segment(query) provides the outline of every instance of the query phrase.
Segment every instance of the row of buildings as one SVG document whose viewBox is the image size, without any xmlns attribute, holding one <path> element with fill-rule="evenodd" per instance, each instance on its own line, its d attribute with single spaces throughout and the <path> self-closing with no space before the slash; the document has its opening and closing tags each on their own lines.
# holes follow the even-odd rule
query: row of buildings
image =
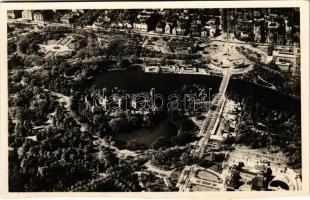
<svg viewBox="0 0 310 200">
<path fill-rule="evenodd" d="M 52 17 L 51 15 L 53 11 L 51 10 L 8 10 L 7 15 L 9 20 L 10 19 L 20 19 L 30 21 L 44 21 L 49 19 Z"/>
<path fill-rule="evenodd" d="M 101 15 L 93 24 L 98 27 L 109 24 L 113 27 L 124 28 L 132 28 L 143 32 L 154 31 L 161 33 L 180 35 L 187 35 L 212 37 L 220 34 L 221 30 L 229 32 L 233 32 L 236 38 L 241 40 L 265 43 L 272 43 L 286 45 L 290 45 L 299 40 L 300 25 L 299 24 L 299 9 L 287 8 L 289 9 L 218 9 L 214 10 L 210 9 L 203 9 L 200 11 L 190 9 L 160 10 L 145 9 L 133 14 L 133 18 L 129 19 L 125 17 L 120 17 L 117 22 L 110 19 L 110 12 L 103 10 Z M 7 18 L 14 19 L 20 18 L 32 21 L 45 21 L 52 17 L 53 13 L 60 12 L 61 16 L 60 21 L 66 24 L 72 24 L 84 11 L 82 10 L 9 10 Z"/>
<path fill-rule="evenodd" d="M 300 60 L 300 49 L 297 42 L 299 42 L 299 9 L 227 9 L 207 10 L 203 9 L 200 13 L 196 13 L 196 11 L 184 9 L 170 10 L 159 10 L 145 9 L 139 11 L 134 15 L 133 20 L 123 18 L 119 21 L 115 21 L 111 20 L 110 12 L 106 10 L 102 10 L 102 14 L 98 17 L 90 28 L 95 29 L 103 29 L 107 26 L 111 28 L 132 29 L 138 30 L 142 32 L 152 31 L 163 34 L 186 35 L 210 37 L 216 36 L 222 29 L 228 33 L 234 32 L 235 37 L 241 40 L 252 41 L 260 43 L 272 43 L 286 46 L 277 46 L 272 53 L 275 64 L 285 71 L 290 71 L 299 72 Z M 84 14 L 84 10 L 9 10 L 7 13 L 9 19 L 19 19 L 29 21 L 34 21 L 43 22 L 49 20 L 58 13 L 60 17 L 59 21 L 63 24 L 71 25 L 76 19 Z"/>
<path fill-rule="evenodd" d="M 55 15 L 59 13 L 62 17 L 61 16 L 60 20 L 62 23 L 69 24 L 73 22 L 72 18 L 80 16 L 85 11 L 83 10 L 78 10 L 72 9 L 74 10 L 8 10 L 7 13 L 7 17 L 8 19 L 12 19 L 24 21 L 37 21 L 41 22 L 50 21 L 55 17 Z"/>
<path fill-rule="evenodd" d="M 290 73 L 296 74 L 300 74 L 300 67 L 301 63 L 300 56 L 301 56 L 300 51 L 300 45 L 299 43 L 295 43 L 292 45 L 276 45 L 271 52 L 270 55 L 263 51 L 258 48 L 254 48 L 250 46 L 245 46 L 237 47 L 236 49 L 250 60 L 254 61 L 254 62 L 258 61 L 266 64 L 270 63 L 274 63 L 276 65 L 283 71 L 292 72 Z"/>
<path fill-rule="evenodd" d="M 160 28 L 161 24 L 168 24 L 170 28 L 170 34 L 188 35 L 197 36 L 214 36 L 216 30 L 221 30 L 221 25 L 222 27 L 221 20 L 220 9 L 206 9 L 196 10 L 188 9 L 184 9 L 175 11 L 167 10 L 162 14 L 163 16 L 161 21 L 157 24 Z M 165 33 L 169 33 L 169 28 L 168 31 L 164 29 L 163 32 Z M 158 32 L 162 31 L 159 28 Z"/>
<path fill-rule="evenodd" d="M 292 46 L 279 46 L 274 49 L 273 54 L 273 58 L 274 62 L 280 69 L 284 71 L 288 71 L 292 72 L 296 74 L 300 74 L 300 67 L 301 63 L 300 58 L 300 48 L 299 43 L 296 43 Z"/>
<path fill-rule="evenodd" d="M 220 31 L 220 25 L 215 24 L 215 19 L 211 19 L 203 26 L 199 20 L 193 22 L 187 32 L 186 29 L 181 23 L 174 25 L 171 23 L 164 21 L 159 22 L 156 27 L 155 31 L 158 33 L 168 34 L 179 35 L 188 35 L 196 36 L 201 37 L 199 36 L 208 37 L 213 37 L 217 34 L 215 33 Z"/>
<path fill-rule="evenodd" d="M 298 42 L 300 38 L 300 23 L 299 10 L 294 8 L 280 9 L 269 10 L 271 9 L 251 10 L 252 9 L 243 10 L 233 9 L 228 12 L 226 18 L 227 25 L 229 30 L 234 33 L 236 38 L 246 41 L 250 41 L 262 43 L 273 43 L 283 45 L 291 45 L 295 42 Z"/>
</svg>

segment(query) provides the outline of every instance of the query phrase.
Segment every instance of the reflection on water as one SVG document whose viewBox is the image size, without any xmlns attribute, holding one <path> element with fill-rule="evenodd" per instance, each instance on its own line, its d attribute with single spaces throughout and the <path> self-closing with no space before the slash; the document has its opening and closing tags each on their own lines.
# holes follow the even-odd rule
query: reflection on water
<svg viewBox="0 0 310 200">
<path fill-rule="evenodd" d="M 199 75 L 177 74 L 157 74 L 145 73 L 138 69 L 127 69 L 129 70 L 117 71 L 112 71 L 102 74 L 96 77 L 94 84 L 98 87 L 118 87 L 132 93 L 137 92 L 146 91 L 150 91 L 151 88 L 155 88 L 155 92 L 165 95 L 169 95 L 177 89 L 181 88 L 184 84 L 199 84 L 204 86 L 207 88 L 212 88 L 212 92 L 214 95 L 217 91 L 221 81 L 222 77 Z"/>
<path fill-rule="evenodd" d="M 166 96 L 172 94 L 176 89 L 180 89 L 184 84 L 197 84 L 205 86 L 207 88 L 212 88 L 212 95 L 217 93 L 222 77 L 199 75 L 177 74 L 156 74 L 144 73 L 143 71 L 136 69 L 127 69 L 129 70 L 117 71 L 111 71 L 97 76 L 94 83 L 99 88 L 107 87 L 109 88 L 118 87 L 126 90 L 130 93 L 145 91 L 150 91 L 151 88 L 155 88 L 156 92 Z M 236 94 L 240 96 L 251 96 L 261 100 L 266 105 L 275 108 L 296 112 L 300 112 L 301 106 L 300 99 L 295 99 L 286 95 L 284 95 L 276 91 L 247 82 L 241 80 L 231 79 L 228 86 L 227 93 L 235 95 Z M 135 141 L 141 144 L 150 144 L 160 137 L 167 137 L 175 135 L 176 131 L 171 126 L 167 120 L 164 120 L 152 128 L 142 130 L 129 133 L 121 133 L 114 136 L 121 141 Z"/>
<path fill-rule="evenodd" d="M 95 85 L 100 88 L 105 87 L 118 87 L 132 93 L 144 91 L 150 91 L 151 88 L 155 88 L 156 92 L 165 95 L 169 95 L 186 84 L 198 84 L 206 87 L 207 88 L 212 88 L 211 93 L 213 96 L 217 92 L 223 77 L 201 75 L 179 74 L 157 74 L 145 73 L 138 69 L 126 69 L 128 70 L 115 71 L 111 71 L 100 75 L 95 78 L 94 86 Z M 244 81 L 236 79 L 230 79 L 230 81 L 227 89 L 227 93 L 231 93 L 243 96 L 250 96 L 262 100 L 268 107 L 296 112 L 300 112 L 300 108 L 301 104 L 300 99 L 293 98 L 273 90 Z"/>
</svg>

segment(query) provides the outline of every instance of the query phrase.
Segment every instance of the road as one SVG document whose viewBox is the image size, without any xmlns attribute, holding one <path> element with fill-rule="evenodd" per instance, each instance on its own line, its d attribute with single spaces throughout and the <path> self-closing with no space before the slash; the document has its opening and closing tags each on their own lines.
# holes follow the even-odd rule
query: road
<svg viewBox="0 0 310 200">
<path fill-rule="evenodd" d="M 220 117 L 221 113 L 221 109 L 225 101 L 225 95 L 226 91 L 229 81 L 230 77 L 230 73 L 229 72 L 224 75 L 224 76 L 222 80 L 219 92 L 213 99 L 211 103 L 212 106 L 207 115 L 208 115 L 205 120 L 204 119 L 203 125 L 200 131 L 200 135 L 204 135 L 204 136 L 198 143 L 198 148 L 195 149 L 194 158 L 200 161 L 203 156 L 205 148 L 209 140 L 211 134 L 214 134 L 215 129 L 218 124 L 217 122 L 217 118 Z"/>
<path fill-rule="evenodd" d="M 200 162 L 204 155 L 205 149 L 209 141 L 211 135 L 214 134 L 219 123 L 219 118 L 221 115 L 226 98 L 225 96 L 229 81 L 234 67 L 232 63 L 233 60 L 229 60 L 230 64 L 230 67 L 222 70 L 223 78 L 221 84 L 219 88 L 219 92 L 215 95 L 211 103 L 211 107 L 208 112 L 198 135 L 203 137 L 199 140 L 195 150 L 193 152 L 193 158 L 196 163 Z M 185 174 L 184 177 L 181 177 L 184 181 L 180 184 L 179 191 L 184 191 L 187 189 L 190 182 L 195 179 L 195 174 L 192 169 L 196 165 L 192 165 L 189 169 L 189 173 Z M 223 59 L 223 55 L 227 60 L 229 50 L 231 46 L 225 44 L 219 52 L 213 55 Z"/>
<path fill-rule="evenodd" d="M 193 153 L 193 159 L 198 163 L 200 162 L 203 157 L 205 150 L 206 147 L 209 141 L 210 137 L 214 133 L 219 122 L 218 118 L 219 118 L 221 114 L 222 108 L 225 102 L 225 95 L 231 75 L 229 69 L 228 69 L 224 74 L 219 90 L 219 92 L 213 99 L 211 103 L 212 107 L 207 114 L 200 131 L 199 136 L 203 136 L 199 141 Z M 189 167 L 189 173 L 188 173 L 182 177 L 184 181 L 180 184 L 179 191 L 185 191 L 192 179 L 193 181 L 194 179 L 195 173 L 193 172 L 193 168 L 195 165 Z"/>
</svg>

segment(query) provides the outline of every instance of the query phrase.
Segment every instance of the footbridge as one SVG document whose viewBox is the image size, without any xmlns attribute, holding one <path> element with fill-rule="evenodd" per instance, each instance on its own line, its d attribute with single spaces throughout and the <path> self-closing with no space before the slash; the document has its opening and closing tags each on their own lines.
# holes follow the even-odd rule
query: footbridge
<svg viewBox="0 0 310 200">
<path fill-rule="evenodd" d="M 231 76 L 229 72 L 226 72 L 223 77 L 219 90 L 219 91 L 214 97 L 211 103 L 211 108 L 209 108 L 209 111 L 206 116 L 199 134 L 199 135 L 203 137 L 200 139 L 194 152 L 194 159 L 197 160 L 201 160 L 204 154 L 205 148 L 208 142 L 211 135 L 214 134 L 217 129 L 226 99 L 225 95 L 228 85 Z"/>
</svg>

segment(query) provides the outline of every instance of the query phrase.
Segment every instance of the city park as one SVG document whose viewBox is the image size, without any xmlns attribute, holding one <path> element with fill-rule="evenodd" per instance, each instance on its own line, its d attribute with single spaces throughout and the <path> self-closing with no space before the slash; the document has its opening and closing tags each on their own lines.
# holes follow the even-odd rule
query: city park
<svg viewBox="0 0 310 200">
<path fill-rule="evenodd" d="M 165 40 L 162 35 L 142 35 L 129 36 L 133 43 L 128 42 L 124 44 L 120 42 L 126 41 L 128 36 L 121 35 L 114 35 L 115 39 L 108 42 L 104 39 L 108 36 L 111 40 L 111 33 L 97 35 L 86 31 L 82 32 L 82 37 L 72 33 L 62 35 L 58 37 L 49 36 L 50 40 L 29 40 L 40 48 L 30 51 L 35 54 L 44 53 L 43 63 L 47 59 L 56 60 L 60 57 L 64 57 L 67 64 L 58 69 L 53 69 L 53 76 L 62 76 L 69 82 L 65 91 L 52 91 L 53 86 L 49 86 L 43 90 L 54 98 L 62 105 L 68 116 L 73 120 L 70 124 L 76 124 L 82 133 L 86 132 L 91 128 L 81 118 L 80 113 L 74 110 L 74 97 L 70 95 L 68 89 L 78 81 L 86 83 L 98 73 L 107 73 L 116 66 L 116 71 L 120 66 L 125 72 L 128 62 L 128 55 L 133 56 L 129 52 L 137 45 L 147 48 L 148 43 L 156 38 L 155 42 L 164 47 L 153 50 L 141 51 L 142 56 L 130 59 L 129 64 L 138 66 L 146 72 L 152 65 L 146 65 L 147 61 L 155 63 L 155 69 L 161 68 L 154 72 L 159 73 L 163 69 L 168 68 L 164 72 L 177 75 L 181 74 L 214 75 L 222 77 L 218 91 L 213 97 L 212 102 L 213 108 L 203 115 L 204 120 L 200 120 L 199 130 L 194 134 L 199 139 L 184 147 L 187 152 L 189 148 L 189 157 L 194 160 L 177 173 L 177 168 L 170 171 L 165 170 L 157 165 L 158 158 L 154 158 L 155 161 L 147 161 L 137 174 L 140 187 L 146 187 L 143 177 L 154 173 L 156 181 L 161 182 L 164 187 L 171 188 L 171 175 L 179 174 L 174 179 L 178 181 L 176 185 L 179 191 L 204 190 L 225 190 L 228 186 L 237 187 L 233 184 L 228 183 L 231 179 L 233 173 L 232 166 L 243 162 L 247 170 L 254 179 L 261 170 L 257 170 L 255 163 L 259 161 L 261 166 L 272 168 L 274 179 L 270 183 L 270 187 L 276 190 L 289 189 L 296 190 L 300 189 L 300 178 L 294 171 L 287 167 L 283 168 L 277 165 L 278 160 L 271 160 L 269 155 L 247 149 L 242 149 L 244 157 L 238 157 L 237 148 L 225 152 L 224 161 L 216 163 L 223 169 L 218 171 L 198 166 L 205 157 L 209 149 L 210 142 L 222 137 L 223 133 L 218 131 L 226 111 L 235 112 L 237 103 L 233 102 L 233 109 L 227 106 L 228 99 L 226 93 L 231 76 L 250 73 L 254 68 L 255 63 L 239 52 L 237 48 L 241 44 L 232 42 L 218 41 L 213 41 L 200 45 L 203 49 L 202 53 L 197 52 L 201 64 L 196 67 L 185 65 L 184 70 L 169 70 L 171 64 L 176 67 L 176 64 L 184 65 L 184 60 L 178 58 L 178 54 L 183 55 L 184 53 L 172 52 L 167 53 L 167 44 L 170 40 L 168 36 Z M 149 149 L 142 153 L 126 149 L 121 149 L 110 139 L 93 136 L 91 145 L 95 145 L 91 148 L 100 150 L 91 154 L 102 163 L 111 158 L 106 155 L 110 151 L 121 162 L 134 162 L 134 157 L 145 159 L 155 150 Z M 95 183 L 111 175 L 105 173 L 91 178 L 91 182 Z M 49 116 L 48 124 L 57 123 L 55 115 L 59 115 L 59 110 Z M 19 47 L 19 56 L 26 58 L 31 55 Z M 29 76 L 34 76 L 42 70 L 52 70 L 44 66 L 35 68 L 37 72 Z M 75 185 L 72 189 L 88 187 L 90 182 Z M 24 79 L 23 85 L 39 86 L 34 83 L 29 83 Z M 173 58 L 164 60 L 156 55 L 163 55 Z M 248 44 L 242 44 L 243 48 L 256 49 Z M 108 65 L 104 69 L 100 69 L 99 63 Z M 50 129 L 48 125 L 39 128 L 39 130 Z M 251 186 L 244 186 L 242 190 L 251 190 Z M 27 136 L 28 140 L 33 140 L 37 142 L 32 136 Z M 107 55 L 102 59 L 102 51 Z M 102 60 L 107 58 L 111 60 L 108 62 Z M 92 70 L 84 66 L 93 66 Z M 266 52 L 259 57 L 265 57 Z M 123 59 L 119 65 L 118 59 Z M 245 185 L 249 185 L 250 178 Z M 33 130 L 38 130 L 37 125 Z M 262 52 L 258 48 L 257 53 Z M 170 148 L 168 152 L 174 149 Z"/>
</svg>

